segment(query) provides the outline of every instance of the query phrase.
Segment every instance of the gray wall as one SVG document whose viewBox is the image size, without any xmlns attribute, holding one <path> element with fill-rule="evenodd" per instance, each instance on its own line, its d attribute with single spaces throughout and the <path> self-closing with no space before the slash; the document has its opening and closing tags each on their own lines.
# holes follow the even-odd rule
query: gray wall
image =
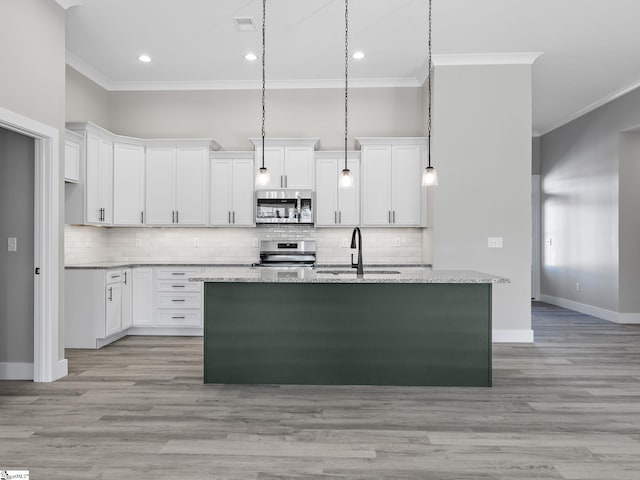
<svg viewBox="0 0 640 480">
<path fill-rule="evenodd" d="M 437 66 L 434 76 L 434 112 L 433 165 L 437 168 L 440 185 L 433 189 L 433 266 L 439 269 L 468 269 L 482 271 L 510 278 L 512 283 L 494 286 L 493 329 L 530 331 L 531 257 L 531 65 L 491 65 L 485 66 Z M 487 237 L 503 237 L 504 247 L 488 249 Z"/>
<path fill-rule="evenodd" d="M 0 362 L 33 362 L 34 330 L 34 301 L 33 278 L 34 256 L 34 157 L 34 139 L 0 128 Z M 17 252 L 7 252 L 7 241 L 9 237 L 17 237 Z"/>
<path fill-rule="evenodd" d="M 227 150 L 253 148 L 248 138 L 260 136 L 261 120 L 261 92 L 256 90 L 213 91 L 152 92 L 111 92 L 109 118 L 111 130 L 119 134 L 148 138 L 159 137 L 211 137 Z M 266 91 L 266 136 L 271 137 L 320 137 L 323 149 L 344 148 L 344 91 L 340 89 L 291 89 Z M 349 142 L 353 146 L 353 138 L 359 136 L 423 136 L 422 88 L 364 88 L 351 91 L 349 95 Z"/>
<path fill-rule="evenodd" d="M 638 204 L 639 199 L 637 186 L 619 182 L 622 171 L 620 165 L 620 133 L 640 125 L 640 91 L 636 90 L 580 118 L 541 137 L 541 153 L 543 236 L 544 241 L 541 277 L 541 294 L 572 301 L 620 313 L 619 266 L 631 260 L 620 249 L 619 228 L 623 229 L 628 216 L 625 211 L 621 217 L 619 205 Z M 640 242 L 640 236 L 632 240 L 636 247 Z M 619 194 L 619 188 L 625 188 L 625 192 Z M 576 291 L 576 283 L 580 283 L 580 290 Z"/>
<path fill-rule="evenodd" d="M 108 129 L 110 128 L 108 115 L 109 113 L 109 92 L 72 68 L 68 66 L 66 68 L 66 122 L 82 122 L 89 121 Z"/>
<path fill-rule="evenodd" d="M 639 293 L 640 279 L 640 216 L 638 212 L 640 201 L 638 191 L 640 184 L 640 133 L 625 133 L 620 136 L 620 156 L 619 169 L 620 173 L 619 194 L 619 313 L 635 313 L 640 312 L 640 297 Z"/>
<path fill-rule="evenodd" d="M 0 5 L 0 63 L 2 74 L 0 74 L 0 106 L 58 129 L 60 133 L 60 159 L 63 159 L 64 145 L 62 139 L 65 121 L 65 19 L 64 10 L 52 0 L 1 0 Z M 64 278 L 63 260 L 64 250 L 64 210 L 62 207 L 59 222 L 59 256 L 60 260 L 59 281 L 59 330 L 58 355 L 61 360 L 64 355 L 64 334 L 63 330 L 64 298 L 63 282 Z M 60 169 L 59 181 L 61 186 L 59 198 L 60 206 L 64 205 L 64 171 Z"/>
</svg>

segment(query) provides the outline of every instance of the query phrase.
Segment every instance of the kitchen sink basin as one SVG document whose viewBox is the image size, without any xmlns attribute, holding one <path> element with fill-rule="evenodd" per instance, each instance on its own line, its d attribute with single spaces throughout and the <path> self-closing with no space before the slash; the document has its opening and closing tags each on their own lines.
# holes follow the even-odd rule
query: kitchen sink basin
<svg viewBox="0 0 640 480">
<path fill-rule="evenodd" d="M 344 274 L 356 274 L 356 269 L 349 269 L 347 270 L 317 270 L 316 273 L 319 274 L 331 274 L 335 275 Z M 364 270 L 364 274 L 399 274 L 402 272 L 395 270 Z"/>
</svg>

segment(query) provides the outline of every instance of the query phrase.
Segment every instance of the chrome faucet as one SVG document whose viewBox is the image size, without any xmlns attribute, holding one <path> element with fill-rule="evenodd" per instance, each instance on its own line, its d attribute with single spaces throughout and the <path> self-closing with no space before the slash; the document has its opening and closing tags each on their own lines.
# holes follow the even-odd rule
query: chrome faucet
<svg viewBox="0 0 640 480">
<path fill-rule="evenodd" d="M 358 239 L 358 246 L 357 244 L 358 252 L 358 259 L 357 263 L 353 263 L 353 252 L 351 255 L 351 267 L 357 269 L 357 278 L 363 278 L 363 273 L 362 246 L 362 239 L 361 232 L 359 227 L 355 227 L 352 234 L 351 244 L 350 248 L 355 249 L 356 247 L 356 232 Z"/>
</svg>

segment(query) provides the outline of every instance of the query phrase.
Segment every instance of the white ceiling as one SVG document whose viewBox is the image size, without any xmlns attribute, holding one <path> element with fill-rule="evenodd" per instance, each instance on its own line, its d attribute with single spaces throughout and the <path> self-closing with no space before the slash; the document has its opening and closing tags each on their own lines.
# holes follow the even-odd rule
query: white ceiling
<svg viewBox="0 0 640 480">
<path fill-rule="evenodd" d="M 452 54 L 543 53 L 533 64 L 533 132 L 544 133 L 640 85 L 640 0 L 433 0 L 433 51 L 435 56 Z M 83 0 L 81 5 L 67 11 L 67 63 L 110 90 L 221 88 L 256 88 L 261 78 L 260 60 L 249 64 L 243 57 L 248 52 L 261 53 L 262 2 L 258 0 Z M 344 0 L 267 0 L 267 76 L 270 87 L 334 87 L 344 85 Z M 363 61 L 350 60 L 350 78 L 352 87 L 381 85 L 418 86 L 424 81 L 427 50 L 427 0 L 350 0 L 350 51 L 361 50 L 367 55 Z M 258 28 L 253 32 L 237 32 L 232 17 L 253 17 Z M 152 62 L 144 65 L 136 59 L 142 52 L 151 55 Z"/>
</svg>

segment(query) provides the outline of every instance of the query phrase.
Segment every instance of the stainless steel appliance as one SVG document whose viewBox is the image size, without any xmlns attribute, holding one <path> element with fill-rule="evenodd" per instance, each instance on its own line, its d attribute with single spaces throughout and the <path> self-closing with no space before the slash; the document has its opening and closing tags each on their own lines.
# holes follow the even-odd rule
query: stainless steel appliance
<svg viewBox="0 0 640 480">
<path fill-rule="evenodd" d="M 264 240 L 260 242 L 260 261 L 259 266 L 282 267 L 314 267 L 316 259 L 316 240 L 298 240 L 294 241 L 282 240 Z"/>
<path fill-rule="evenodd" d="M 306 224 L 310 225 L 314 223 L 313 206 L 313 192 L 310 190 L 258 190 L 256 193 L 256 224 Z"/>
</svg>

